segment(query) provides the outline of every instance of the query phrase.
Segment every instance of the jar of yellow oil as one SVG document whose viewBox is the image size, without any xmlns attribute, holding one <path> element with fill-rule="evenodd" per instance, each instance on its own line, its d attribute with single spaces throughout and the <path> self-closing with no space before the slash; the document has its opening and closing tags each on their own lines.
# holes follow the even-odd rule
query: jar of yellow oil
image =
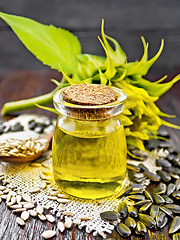
<svg viewBox="0 0 180 240">
<path fill-rule="evenodd" d="M 60 114 L 57 120 L 54 135 L 52 149 L 52 159 L 53 173 L 56 184 L 65 192 L 75 197 L 90 199 L 96 199 L 108 197 L 114 195 L 122 189 L 126 178 L 126 159 L 127 149 L 124 129 L 120 121 L 120 114 L 124 109 L 127 96 L 124 92 L 117 88 L 96 84 L 79 84 L 67 87 L 57 92 L 54 96 L 54 105 Z"/>
</svg>

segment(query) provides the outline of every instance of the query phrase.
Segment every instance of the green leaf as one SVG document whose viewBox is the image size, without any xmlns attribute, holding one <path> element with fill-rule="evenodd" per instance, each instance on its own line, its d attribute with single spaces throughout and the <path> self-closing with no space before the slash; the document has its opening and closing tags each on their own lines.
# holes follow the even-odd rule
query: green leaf
<svg viewBox="0 0 180 240">
<path fill-rule="evenodd" d="M 178 126 L 174 124 L 172 124 L 162 119 L 161 120 L 162 125 L 173 128 L 178 129 L 180 130 L 180 126 Z"/>
<path fill-rule="evenodd" d="M 102 85 L 106 85 L 107 81 L 106 77 L 105 77 L 100 68 L 99 69 L 100 82 Z"/>
<path fill-rule="evenodd" d="M 140 76 L 135 75 L 133 77 L 132 75 L 131 84 L 132 84 L 136 86 L 144 89 L 148 92 L 150 96 L 156 96 L 160 97 L 161 96 L 169 90 L 176 82 L 180 80 L 180 74 L 179 74 L 175 77 L 170 82 L 162 83 L 161 82 L 166 79 L 167 76 L 165 76 L 159 80 L 155 82 L 150 82 L 150 81 L 145 79 Z"/>
<path fill-rule="evenodd" d="M 144 52 L 146 51 L 145 57 L 144 56 L 144 60 L 142 61 L 147 62 L 148 60 L 148 50 L 147 52 L 146 49 L 148 45 L 145 40 L 143 36 L 141 36 L 142 44 L 143 42 Z"/>
<path fill-rule="evenodd" d="M 103 41 L 106 48 L 108 52 L 110 57 L 114 63 L 115 68 L 116 67 L 120 65 L 121 64 L 125 63 L 126 59 L 126 55 L 120 46 L 118 42 L 114 39 L 106 35 L 105 36 L 104 29 L 104 21 L 102 18 L 101 32 Z M 107 40 L 107 39 L 111 41 L 111 43 L 112 41 L 115 47 L 115 52 L 109 44 Z"/>
<path fill-rule="evenodd" d="M 83 80 L 77 79 L 73 79 L 68 76 L 63 70 L 60 64 L 59 65 L 60 69 L 63 75 L 70 85 L 83 83 L 87 83 L 91 84 L 92 82 L 92 78 L 88 78 Z"/>
<path fill-rule="evenodd" d="M 59 115 L 59 112 L 54 108 L 47 107 L 37 104 L 35 104 L 37 107 L 51 112 Z"/>
<path fill-rule="evenodd" d="M 164 40 L 162 38 L 161 44 L 159 50 L 155 56 L 151 59 L 147 61 L 145 61 L 147 57 L 148 43 L 146 44 L 146 48 L 145 48 L 143 56 L 139 62 L 135 62 L 129 63 L 127 65 L 127 76 L 134 75 L 138 75 L 142 76 L 146 75 L 150 68 L 158 58 L 160 55 L 163 49 L 164 44 Z"/>
<path fill-rule="evenodd" d="M 79 40 L 73 34 L 68 31 L 51 25 L 49 26 L 42 24 L 30 19 L 23 17 L 12 15 L 7 14 L 0 12 L 0 17 L 10 26 L 30 52 L 31 52 L 41 61 L 46 65 L 50 66 L 51 68 L 59 70 L 58 62 L 59 64 L 60 62 L 62 69 L 68 73 L 72 73 L 76 72 L 77 68 L 77 61 L 75 55 L 81 54 L 81 46 Z"/>
<path fill-rule="evenodd" d="M 81 54 L 77 56 L 78 65 L 78 69 L 76 74 L 72 77 L 83 79 L 85 79 L 93 76 L 94 73 L 97 72 L 99 67 L 103 66 L 104 62 L 105 62 L 105 58 L 104 57 L 100 57 L 95 55 L 85 54 Z"/>
<path fill-rule="evenodd" d="M 116 73 L 117 72 L 113 62 L 112 63 L 112 59 L 111 59 L 107 49 L 106 48 L 104 44 L 100 38 L 99 36 L 98 38 L 102 45 L 105 51 L 107 58 L 107 59 L 103 66 L 102 67 L 103 70 L 105 67 L 105 72 L 104 74 L 107 79 L 111 79 Z"/>
</svg>

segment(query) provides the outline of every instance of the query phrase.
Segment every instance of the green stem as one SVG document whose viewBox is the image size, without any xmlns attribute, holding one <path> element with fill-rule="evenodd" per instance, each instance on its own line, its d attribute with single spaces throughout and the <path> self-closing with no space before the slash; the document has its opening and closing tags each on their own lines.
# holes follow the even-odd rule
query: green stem
<svg viewBox="0 0 180 240">
<path fill-rule="evenodd" d="M 61 82 L 54 90 L 47 94 L 36 97 L 29 99 L 22 100 L 11 102 L 5 103 L 1 111 L 2 116 L 3 115 L 6 115 L 16 111 L 20 111 L 36 107 L 35 104 L 43 105 L 47 105 L 53 102 L 53 97 L 54 93 L 60 89 L 65 87 L 69 85 L 69 83 L 65 83 L 65 78 L 63 78 Z"/>
</svg>

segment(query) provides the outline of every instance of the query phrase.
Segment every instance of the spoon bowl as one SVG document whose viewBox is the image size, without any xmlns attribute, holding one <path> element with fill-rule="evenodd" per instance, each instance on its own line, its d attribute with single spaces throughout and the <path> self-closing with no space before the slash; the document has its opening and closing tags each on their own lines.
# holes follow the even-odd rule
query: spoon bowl
<svg viewBox="0 0 180 240">
<path fill-rule="evenodd" d="M 0 153 L 0 161 L 2 161 L 12 163 L 23 163 L 30 162 L 38 158 L 48 149 L 53 136 L 54 132 L 51 132 L 51 133 L 42 137 L 38 138 L 38 140 L 42 139 L 46 139 L 47 141 L 45 147 L 39 152 L 32 155 L 22 156 L 24 157 L 18 156 L 2 156 Z"/>
</svg>

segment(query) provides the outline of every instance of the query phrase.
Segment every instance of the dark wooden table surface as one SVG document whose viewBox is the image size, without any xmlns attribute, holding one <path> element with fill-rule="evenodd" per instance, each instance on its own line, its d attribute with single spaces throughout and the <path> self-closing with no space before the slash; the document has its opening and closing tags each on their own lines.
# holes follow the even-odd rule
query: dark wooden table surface
<svg viewBox="0 0 180 240">
<path fill-rule="evenodd" d="M 3 72 L 0 76 L 0 110 L 4 103 L 17 100 L 24 99 L 41 95 L 49 92 L 55 88 L 54 84 L 49 80 L 53 79 L 61 80 L 61 74 L 56 71 L 50 70 L 37 71 L 23 70 L 12 70 L 14 71 Z M 56 229 L 56 224 L 43 223 L 37 219 L 30 219 L 24 227 L 19 227 L 16 222 L 16 217 L 11 210 L 7 208 L 5 202 L 2 201 L 0 204 L 0 239 L 7 240 L 37 240 L 42 239 L 41 234 L 44 230 L 49 229 Z M 179 81 L 172 89 L 159 99 L 157 103 L 161 110 L 167 113 L 176 115 L 176 119 L 171 119 L 167 120 L 175 124 L 180 125 L 180 83 Z M 67 240 L 73 240 L 77 239 L 82 240 L 95 240 L 93 239 L 99 240 L 103 238 L 99 237 L 93 237 L 92 234 L 87 234 L 74 227 L 70 230 L 66 230 L 63 234 L 60 233 L 52 239 Z M 140 236 L 136 237 L 132 236 L 128 239 L 171 239 L 168 234 L 168 230 L 166 226 L 165 228 L 160 231 L 149 232 L 143 237 Z M 180 131 L 174 129 L 168 128 L 167 130 L 170 132 L 172 140 L 175 144 L 180 144 Z M 51 117 L 56 117 L 56 115 L 40 109 L 26 110 L 24 113 L 32 113 L 43 114 L 47 115 Z M 114 231 L 111 237 L 117 240 L 122 238 L 116 233 Z M 13 116 L 1 116 L 0 120 L 6 121 Z M 18 111 L 15 115 L 21 114 Z"/>
</svg>

